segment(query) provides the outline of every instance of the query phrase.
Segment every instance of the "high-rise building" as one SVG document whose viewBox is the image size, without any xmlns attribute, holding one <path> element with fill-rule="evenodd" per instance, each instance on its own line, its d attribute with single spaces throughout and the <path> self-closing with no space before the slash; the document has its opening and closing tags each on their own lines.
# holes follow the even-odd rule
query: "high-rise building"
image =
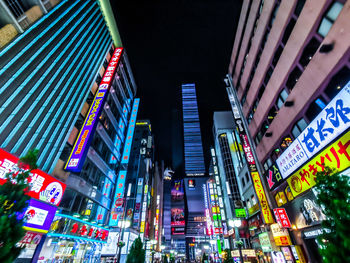
<svg viewBox="0 0 350 263">
<path fill-rule="evenodd" d="M 117 175 L 122 168 L 121 161 L 126 155 L 122 153 L 125 146 L 127 128 L 132 117 L 132 112 L 139 103 L 135 99 L 136 87 L 126 53 L 122 46 L 114 18 L 111 12 L 109 1 L 99 0 L 91 0 L 63 1 L 54 0 L 42 1 L 1 1 L 0 6 L 0 58 L 1 108 L 0 147 L 15 156 L 22 156 L 32 149 L 39 149 L 38 164 L 39 169 L 66 183 L 66 188 L 56 213 L 46 209 L 48 217 L 53 223 L 46 220 L 44 226 L 31 224 L 30 231 L 40 234 L 47 233 L 42 237 L 38 246 L 28 245 L 20 260 L 29 260 L 34 254 L 34 261 L 56 259 L 63 260 L 69 257 L 76 261 L 99 260 L 102 245 L 106 243 L 110 231 L 106 227 L 114 220 L 108 216 L 112 213 L 113 193 L 118 191 L 115 186 L 119 179 Z M 47 179 L 39 176 L 34 179 L 43 189 Z"/>
<path fill-rule="evenodd" d="M 350 78 L 349 49 L 350 40 L 349 1 L 312 0 L 272 1 L 251 0 L 243 2 L 239 25 L 236 34 L 228 72 L 228 81 L 230 101 L 235 101 L 233 94 L 237 93 L 237 103 L 241 104 L 243 116 L 247 120 L 249 132 L 252 138 L 252 147 L 256 149 L 257 158 L 266 174 L 262 179 L 265 183 L 273 206 L 285 208 L 293 226 L 291 233 L 296 239 L 295 245 L 303 245 L 310 262 L 321 262 L 315 239 L 316 235 L 312 235 L 312 230 L 322 232 L 319 225 L 323 218 L 319 209 L 314 201 L 315 197 L 310 188 L 297 183 L 299 171 L 303 163 L 313 166 L 314 154 L 310 154 L 317 148 L 317 152 L 333 141 L 348 128 L 347 120 L 343 119 L 342 124 L 337 123 L 336 127 L 329 121 L 325 111 L 331 112 L 337 103 L 347 108 L 348 88 L 344 87 Z M 299 205 L 312 203 L 313 211 L 318 211 L 318 220 L 308 220 L 305 216 L 311 210 Z M 331 129 L 327 139 L 322 132 L 322 125 Z M 294 215 L 300 216 L 306 223 L 302 226 L 296 222 Z M 313 131 L 318 131 L 318 135 L 314 135 Z M 300 214 L 301 210 L 308 211 Z M 305 144 L 309 140 L 310 144 Z"/>
<path fill-rule="evenodd" d="M 197 101 L 196 93 L 195 84 L 183 84 L 182 87 L 183 118 L 184 136 L 184 148 L 185 170 L 186 176 L 204 176 L 205 170 L 203 151 L 201 135 L 199 119 Z"/>
</svg>

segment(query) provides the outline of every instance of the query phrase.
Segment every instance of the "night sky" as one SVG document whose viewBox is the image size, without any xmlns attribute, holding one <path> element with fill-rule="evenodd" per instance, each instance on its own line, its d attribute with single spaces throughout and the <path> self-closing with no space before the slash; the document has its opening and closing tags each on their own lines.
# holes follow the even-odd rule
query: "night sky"
<svg viewBox="0 0 350 263">
<path fill-rule="evenodd" d="M 223 80 L 227 72 L 234 39 L 242 2 L 241 0 L 181 0 L 139 1 L 115 1 L 111 1 L 122 40 L 130 61 L 131 66 L 138 87 L 137 96 L 141 98 L 138 119 L 150 119 L 152 124 L 152 130 L 155 135 L 156 160 L 165 160 L 166 164 L 171 164 L 171 112 L 175 109 L 181 110 L 181 83 L 195 83 L 196 85 L 203 144 L 207 168 L 209 159 L 209 148 L 213 141 L 212 128 L 213 111 L 230 110 Z"/>
</svg>

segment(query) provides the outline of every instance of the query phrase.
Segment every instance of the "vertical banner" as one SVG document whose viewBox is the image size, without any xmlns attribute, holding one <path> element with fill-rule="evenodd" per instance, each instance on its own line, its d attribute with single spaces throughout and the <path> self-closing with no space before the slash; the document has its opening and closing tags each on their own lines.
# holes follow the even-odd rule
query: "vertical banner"
<svg viewBox="0 0 350 263">
<path fill-rule="evenodd" d="M 71 153 L 64 168 L 68 171 L 75 172 L 80 172 L 84 163 L 87 153 L 89 145 L 91 141 L 98 122 L 98 119 L 103 108 L 104 103 L 107 97 L 108 92 L 115 74 L 118 64 L 122 54 L 123 48 L 121 47 L 115 49 L 112 57 L 105 72 L 101 82 L 90 107 L 85 119 L 82 127 L 76 140 Z"/>
<path fill-rule="evenodd" d="M 119 218 L 122 212 L 123 212 L 124 200 L 123 198 L 124 196 L 125 183 L 127 171 L 123 170 L 122 169 L 119 173 L 117 181 L 116 187 L 113 204 L 112 205 L 111 215 L 109 223 L 110 226 L 117 226 L 118 224 Z"/>
</svg>

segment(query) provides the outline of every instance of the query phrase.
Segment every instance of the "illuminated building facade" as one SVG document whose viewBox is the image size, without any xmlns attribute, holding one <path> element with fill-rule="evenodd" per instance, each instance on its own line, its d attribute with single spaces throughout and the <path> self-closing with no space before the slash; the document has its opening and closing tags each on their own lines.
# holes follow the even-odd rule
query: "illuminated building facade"
<svg viewBox="0 0 350 263">
<path fill-rule="evenodd" d="M 295 162 L 301 164 L 311 162 L 316 157 L 298 150 L 300 146 L 296 147 L 296 143 L 303 144 L 302 140 L 310 129 L 314 129 L 313 124 L 324 110 L 333 108 L 332 101 L 345 87 L 349 80 L 350 68 L 349 34 L 349 1 L 314 0 L 272 1 L 263 1 L 253 0 L 243 2 L 240 20 L 235 38 L 226 82 L 230 101 L 235 101 L 231 95 L 235 93 L 242 109 L 243 116 L 247 121 L 248 127 L 262 170 L 265 174 L 261 177 L 269 191 L 271 201 L 275 207 L 284 207 L 288 210 L 294 207 L 294 212 L 289 214 L 299 214 L 298 209 L 305 210 L 309 213 L 320 210 L 313 205 L 307 209 L 301 205 L 303 199 L 306 203 L 312 203 L 315 197 L 309 187 L 301 194 L 297 194 L 288 182 L 297 180 L 299 165 L 292 164 L 293 156 L 297 153 L 301 161 Z M 320 219 L 298 227 L 295 224 L 292 233 L 296 239 L 296 245 L 303 245 L 310 262 L 321 262 L 315 239 L 316 235 L 311 235 L 309 231 L 320 229 Z M 324 141 L 331 142 L 315 136 L 315 144 L 327 151 L 327 145 L 320 142 Z M 344 133 L 339 131 L 338 137 Z M 343 98 L 348 96 L 343 92 Z"/>
<path fill-rule="evenodd" d="M 106 243 L 110 232 L 106 227 L 109 223 L 114 194 L 124 147 L 132 109 L 135 102 L 136 85 L 130 67 L 127 55 L 122 45 L 108 1 L 87 0 L 67 1 L 45 1 L 45 4 L 36 5 L 36 1 L 23 0 L 0 3 L 1 20 L 0 25 L 1 50 L 0 55 L 2 96 L 0 100 L 1 108 L 0 147 L 17 156 L 22 156 L 30 149 L 39 149 L 38 165 L 41 170 L 64 182 L 67 186 L 48 234 L 39 245 L 43 247 L 40 257 L 45 259 L 62 258 L 69 255 L 76 260 L 96 259 L 100 257 L 102 245 Z M 34 261 L 39 258 L 39 249 L 34 254 L 34 248 L 30 244 L 23 255 L 28 258 L 34 256 Z M 72 247 L 68 254 L 63 250 L 65 246 Z M 91 251 L 88 244 L 93 244 Z"/>
<path fill-rule="evenodd" d="M 183 118 L 184 136 L 184 148 L 185 166 L 185 170 L 186 176 L 204 176 L 205 172 L 204 158 L 203 153 L 201 134 L 200 127 L 196 93 L 195 84 L 183 84 L 182 87 Z"/>
</svg>

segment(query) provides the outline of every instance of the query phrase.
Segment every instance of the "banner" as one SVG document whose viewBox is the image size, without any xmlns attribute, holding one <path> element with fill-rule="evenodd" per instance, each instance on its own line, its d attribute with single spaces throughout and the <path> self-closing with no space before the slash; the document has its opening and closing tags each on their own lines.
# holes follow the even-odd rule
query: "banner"
<svg viewBox="0 0 350 263">
<path fill-rule="evenodd" d="M 287 180 L 293 195 L 295 197 L 316 185 L 316 173 L 325 170 L 323 169 L 327 166 L 334 169 L 339 172 L 343 171 L 350 166 L 350 131 L 349 131 L 324 150 L 290 177 Z"/>
</svg>

